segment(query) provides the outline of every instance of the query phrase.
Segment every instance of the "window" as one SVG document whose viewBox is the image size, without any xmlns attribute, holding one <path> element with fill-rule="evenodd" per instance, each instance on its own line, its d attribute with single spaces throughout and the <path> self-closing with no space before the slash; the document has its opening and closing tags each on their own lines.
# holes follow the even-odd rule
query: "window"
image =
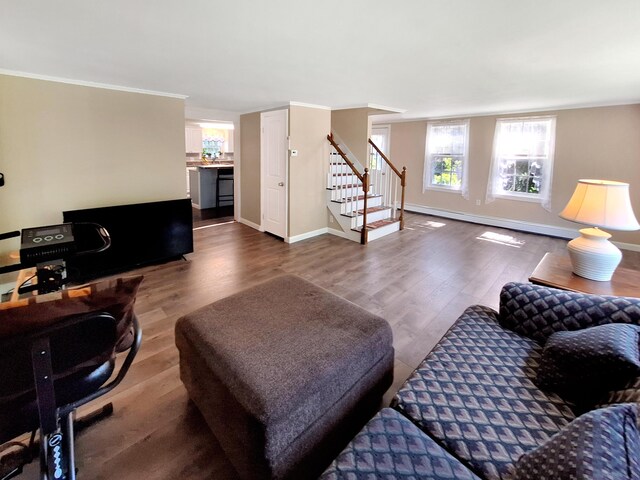
<svg viewBox="0 0 640 480">
<path fill-rule="evenodd" d="M 460 191 L 466 199 L 468 195 L 466 173 L 467 167 L 469 120 L 440 122 L 428 122 L 427 136 L 423 191 L 429 189 L 439 189 L 453 191 Z"/>
<path fill-rule="evenodd" d="M 550 196 L 554 150 L 555 128 L 555 117 L 536 117 L 497 119 L 491 167 L 487 195 L 487 202 L 491 201 L 496 197 L 503 197 L 528 201 L 541 202 L 544 208 L 550 209 Z"/>
</svg>

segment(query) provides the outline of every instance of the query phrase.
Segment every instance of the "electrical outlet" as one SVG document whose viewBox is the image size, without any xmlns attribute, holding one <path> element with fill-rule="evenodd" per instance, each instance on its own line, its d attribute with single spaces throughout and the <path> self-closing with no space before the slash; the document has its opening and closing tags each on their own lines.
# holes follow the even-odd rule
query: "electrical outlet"
<svg viewBox="0 0 640 480">
<path fill-rule="evenodd" d="M 479 199 L 477 199 L 475 203 L 477 205 L 475 206 L 480 206 L 481 204 L 481 200 Z"/>
<path fill-rule="evenodd" d="M 334 223 L 334 217 L 331 215 L 329 218 L 330 223 Z"/>
</svg>

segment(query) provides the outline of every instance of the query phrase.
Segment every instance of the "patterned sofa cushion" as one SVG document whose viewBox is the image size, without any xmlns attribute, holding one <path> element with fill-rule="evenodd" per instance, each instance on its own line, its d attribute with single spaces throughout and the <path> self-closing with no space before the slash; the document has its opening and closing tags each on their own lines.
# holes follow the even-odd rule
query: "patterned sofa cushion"
<svg viewBox="0 0 640 480">
<path fill-rule="evenodd" d="M 543 445 L 523 455 L 516 464 L 514 480 L 536 480 L 547 478 L 562 480 L 567 479 L 598 480 L 608 479 L 615 480 L 638 480 L 640 476 L 640 462 L 638 456 L 640 449 L 640 437 L 637 426 L 637 404 L 622 404 L 616 406 L 595 410 L 581 416 Z"/>
<path fill-rule="evenodd" d="M 618 388 L 623 388 L 628 381 L 640 375 L 639 340 L 640 326 L 625 324 L 607 324 L 570 332 L 557 332 L 551 335 L 545 345 L 537 375 L 536 384 L 544 390 L 550 390 L 583 405 L 591 405 L 605 392 Z"/>
<path fill-rule="evenodd" d="M 612 323 L 623 323 L 640 325 L 640 298 L 634 298 L 592 295 L 567 291 L 531 284 L 511 282 L 504 285 L 500 295 L 500 312 L 499 321 L 502 326 L 517 333 L 542 343 L 553 333 L 558 331 L 577 330 L 593 326 Z"/>
<path fill-rule="evenodd" d="M 628 382 L 623 388 L 610 391 L 598 401 L 595 407 L 596 408 L 622 403 L 640 403 L 640 377 L 636 377 L 636 378 Z"/>
<path fill-rule="evenodd" d="M 556 394 L 545 394 L 533 383 L 543 347 L 531 339 L 522 337 L 499 326 L 496 311 L 486 307 L 472 306 L 467 309 L 441 341 L 405 382 L 394 398 L 392 405 L 403 413 L 445 448 L 472 468 L 477 475 L 489 479 L 505 478 L 523 453 L 540 445 L 575 418 L 571 405 Z"/>
<path fill-rule="evenodd" d="M 434 480 L 479 480 L 474 474 L 399 413 L 391 409 L 387 408 L 382 410 L 372 419 L 365 426 L 330 465 L 319 480 L 375 480 L 379 479 Z"/>
</svg>

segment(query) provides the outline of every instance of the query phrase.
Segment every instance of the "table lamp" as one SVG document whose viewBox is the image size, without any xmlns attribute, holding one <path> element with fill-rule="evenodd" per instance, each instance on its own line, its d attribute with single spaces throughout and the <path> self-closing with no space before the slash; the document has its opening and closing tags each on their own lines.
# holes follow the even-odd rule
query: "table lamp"
<svg viewBox="0 0 640 480">
<path fill-rule="evenodd" d="M 640 225 L 633 212 L 629 195 L 629 184 L 617 181 L 580 179 L 572 196 L 563 211 L 559 214 L 561 218 L 574 222 L 589 225 L 596 228 L 586 228 L 579 230 L 580 236 L 568 242 L 568 250 L 574 274 L 596 281 L 609 281 L 622 258 L 622 252 L 608 240 L 612 236 L 598 227 L 616 230 L 632 231 L 640 229 Z"/>
</svg>

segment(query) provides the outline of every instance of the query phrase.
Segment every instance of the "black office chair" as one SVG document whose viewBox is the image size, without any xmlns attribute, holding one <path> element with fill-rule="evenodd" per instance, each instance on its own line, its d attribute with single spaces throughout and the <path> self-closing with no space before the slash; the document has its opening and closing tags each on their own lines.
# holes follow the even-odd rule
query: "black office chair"
<svg viewBox="0 0 640 480">
<path fill-rule="evenodd" d="M 216 181 L 216 209 L 218 209 L 220 205 L 220 201 L 233 200 L 234 198 L 233 190 L 234 186 L 234 168 L 219 168 Z M 231 181 L 231 189 L 232 193 L 223 195 L 220 192 L 221 182 L 228 182 Z"/>
<path fill-rule="evenodd" d="M 77 408 L 109 392 L 121 382 L 132 363 L 141 343 L 141 331 L 135 315 L 131 315 L 134 340 L 126 352 L 126 357 L 114 378 L 107 383 L 114 373 L 118 339 L 115 317 L 102 311 L 88 314 L 77 315 L 26 335 L 0 339 L 0 444 L 11 447 L 20 445 L 27 456 L 16 462 L 16 450 L 0 458 L 0 480 L 9 479 L 21 473 L 25 464 L 30 462 L 36 449 L 35 432 L 39 429 L 40 480 L 76 480 L 74 452 L 74 413 Z M 32 432 L 29 446 L 10 441 L 28 432 Z M 102 413 L 110 414 L 113 408 L 109 403 Z"/>
</svg>

